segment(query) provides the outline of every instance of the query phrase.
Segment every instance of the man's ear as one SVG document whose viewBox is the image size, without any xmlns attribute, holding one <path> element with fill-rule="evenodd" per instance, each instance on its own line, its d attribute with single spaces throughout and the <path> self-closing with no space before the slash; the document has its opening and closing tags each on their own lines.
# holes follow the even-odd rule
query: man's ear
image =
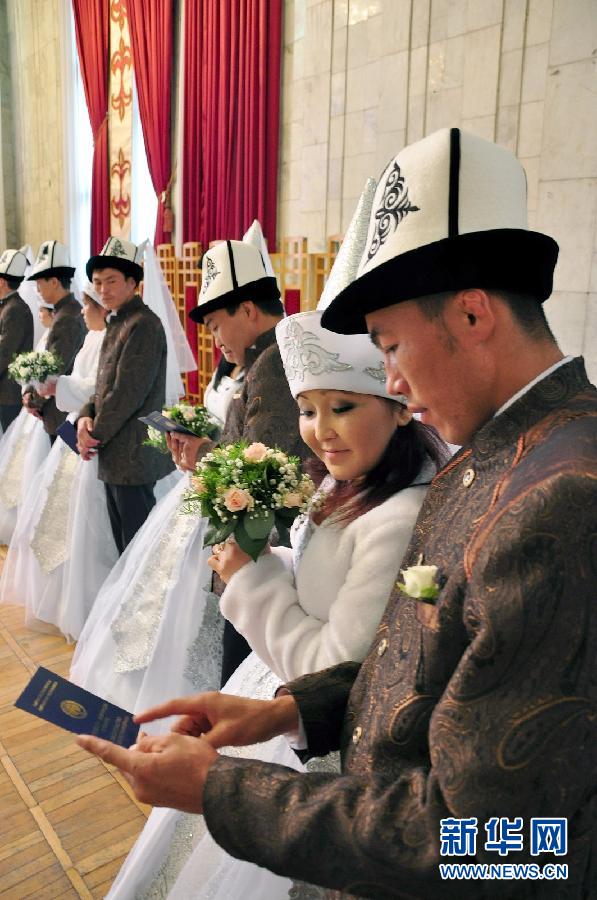
<svg viewBox="0 0 597 900">
<path fill-rule="evenodd" d="M 257 318 L 257 308 L 255 304 L 251 301 L 242 301 L 240 306 L 249 321 L 254 322 Z"/>
<path fill-rule="evenodd" d="M 461 342 L 469 342 L 478 343 L 486 341 L 494 332 L 496 321 L 495 313 L 491 297 L 484 289 L 473 288 L 457 292 L 450 307 L 447 325 L 452 334 Z"/>
</svg>

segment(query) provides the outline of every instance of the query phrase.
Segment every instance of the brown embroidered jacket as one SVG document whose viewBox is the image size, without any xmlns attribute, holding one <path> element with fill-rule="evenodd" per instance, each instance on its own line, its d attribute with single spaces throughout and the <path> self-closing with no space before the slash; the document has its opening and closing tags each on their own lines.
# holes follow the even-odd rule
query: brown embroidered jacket
<svg viewBox="0 0 597 900">
<path fill-rule="evenodd" d="M 371 649 L 362 666 L 350 662 L 300 679 L 288 686 L 299 706 L 311 751 L 319 755 L 340 747 L 344 774 L 298 774 L 283 767 L 222 756 L 211 768 L 205 790 L 205 817 L 211 833 L 228 852 L 290 877 L 317 882 L 346 896 L 432 900 L 436 898 L 596 898 L 597 887 L 597 391 L 588 383 L 581 359 L 563 365 L 481 429 L 470 443 L 436 476 L 421 511 L 403 567 L 417 563 L 419 554 L 440 568 L 443 585 L 435 607 L 410 598 L 396 588 L 390 599 Z M 524 819 L 526 844 L 523 853 L 509 853 L 506 862 L 568 863 L 567 881 L 441 881 L 437 864 L 464 860 L 440 857 L 440 819 L 474 817 L 478 820 L 477 862 L 505 862 L 484 846 L 484 824 L 493 816 Z M 532 816 L 568 818 L 568 856 L 528 856 L 528 827 Z"/>
<path fill-rule="evenodd" d="M 0 302 L 0 403 L 8 405 L 20 404 L 21 400 L 21 388 L 18 383 L 9 378 L 7 370 L 10 363 L 16 355 L 32 350 L 33 344 L 33 317 L 27 304 L 15 290 L 6 295 Z"/>
<path fill-rule="evenodd" d="M 55 352 L 61 359 L 63 364 L 61 374 L 71 374 L 75 357 L 83 345 L 87 330 L 81 314 L 81 306 L 71 292 L 55 304 L 52 325 L 49 331 L 45 350 Z M 39 410 L 42 416 L 45 430 L 49 435 L 55 435 L 57 428 L 65 421 L 67 413 L 57 409 L 54 396 L 44 400 L 33 390 L 33 398 L 30 405 Z"/>
<path fill-rule="evenodd" d="M 101 443 L 98 454 L 98 473 L 100 480 L 110 484 L 125 485 L 151 484 L 168 474 L 174 467 L 171 457 L 142 444 L 147 437 L 147 426 L 140 422 L 139 417 L 163 408 L 165 396 L 167 345 L 163 327 L 158 317 L 136 295 L 108 320 L 105 335 L 100 354 L 95 396 L 80 412 L 80 417 L 89 416 L 94 419 L 93 434 Z"/>
</svg>

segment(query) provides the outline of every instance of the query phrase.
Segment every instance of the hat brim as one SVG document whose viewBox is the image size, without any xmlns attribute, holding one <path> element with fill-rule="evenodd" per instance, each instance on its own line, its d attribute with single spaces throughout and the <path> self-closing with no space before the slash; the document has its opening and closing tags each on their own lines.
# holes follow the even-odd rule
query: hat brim
<svg viewBox="0 0 597 900">
<path fill-rule="evenodd" d="M 275 277 L 267 276 L 238 287 L 207 302 L 199 305 L 189 313 L 189 317 L 198 324 L 203 324 L 205 316 L 210 313 L 245 301 L 262 301 L 280 299 L 280 293 Z"/>
<path fill-rule="evenodd" d="M 66 267 L 55 267 L 32 273 L 32 274 L 27 277 L 27 280 L 36 280 L 40 278 L 63 277 L 73 278 L 75 272 L 75 267 Z"/>
<path fill-rule="evenodd" d="M 322 315 L 322 327 L 341 334 L 367 333 L 365 315 L 401 302 L 440 293 L 475 287 L 488 289 L 513 291 L 532 296 L 543 303 L 552 293 L 553 274 L 558 255 L 558 244 L 550 237 L 541 233 L 514 229 L 501 229 L 460 235 L 443 239 L 394 257 L 356 279 L 335 298 Z"/>
<path fill-rule="evenodd" d="M 110 268 L 120 271 L 127 277 L 133 277 L 139 284 L 143 279 L 143 268 L 139 265 L 121 257 L 105 255 L 98 255 L 90 257 L 86 265 L 86 273 L 89 280 L 92 281 L 93 271 Z"/>
<path fill-rule="evenodd" d="M 0 278 L 9 279 L 14 282 L 21 284 L 24 279 L 24 276 L 14 275 L 4 272 L 0 272 Z"/>
</svg>

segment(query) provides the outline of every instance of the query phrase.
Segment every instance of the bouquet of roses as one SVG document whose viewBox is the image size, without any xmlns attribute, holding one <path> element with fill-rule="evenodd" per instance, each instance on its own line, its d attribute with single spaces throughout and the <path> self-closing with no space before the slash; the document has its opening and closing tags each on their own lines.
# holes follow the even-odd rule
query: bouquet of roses
<svg viewBox="0 0 597 900">
<path fill-rule="evenodd" d="M 206 516 L 210 523 L 205 535 L 204 546 L 222 542 L 232 535 L 243 550 L 255 561 L 267 543 L 270 532 L 275 525 L 288 529 L 297 516 L 304 511 L 314 491 L 314 484 L 307 475 L 301 474 L 299 458 L 287 455 L 278 449 L 268 448 L 261 443 L 241 442 L 213 449 L 198 463 L 191 487 L 185 496 L 185 511 Z"/>
<path fill-rule="evenodd" d="M 32 351 L 18 354 L 9 365 L 8 370 L 9 377 L 16 381 L 23 386 L 32 386 L 36 389 L 51 377 L 60 375 L 63 369 L 63 363 L 60 357 L 51 351 Z"/>
<path fill-rule="evenodd" d="M 168 408 L 162 409 L 162 416 L 167 419 L 182 426 L 186 431 L 200 437 L 208 437 L 213 440 L 217 437 L 219 430 L 219 424 L 212 417 L 205 407 L 199 405 L 195 406 L 181 403 Z M 154 448 L 163 453 L 169 453 L 166 438 L 166 433 L 148 424 L 148 435 L 143 444 Z"/>
</svg>

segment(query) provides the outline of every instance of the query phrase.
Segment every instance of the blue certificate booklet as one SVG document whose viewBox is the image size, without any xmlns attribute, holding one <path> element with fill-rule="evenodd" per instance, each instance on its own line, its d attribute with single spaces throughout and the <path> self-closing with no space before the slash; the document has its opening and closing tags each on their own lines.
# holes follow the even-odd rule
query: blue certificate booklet
<svg viewBox="0 0 597 900">
<path fill-rule="evenodd" d="M 78 454 L 79 452 L 77 448 L 77 430 L 75 425 L 67 420 L 57 428 L 57 434 L 67 445 L 73 451 Z"/>
<path fill-rule="evenodd" d="M 195 433 L 181 424 L 166 417 L 157 411 L 155 411 L 143 417 L 138 417 L 139 421 L 163 433 L 177 433 L 189 435 L 196 437 Z"/>
<path fill-rule="evenodd" d="M 127 748 L 136 741 L 140 727 L 132 722 L 132 714 L 75 685 L 58 675 L 40 666 L 29 683 L 16 701 L 15 706 L 69 731 L 79 734 L 91 734 Z"/>
</svg>

